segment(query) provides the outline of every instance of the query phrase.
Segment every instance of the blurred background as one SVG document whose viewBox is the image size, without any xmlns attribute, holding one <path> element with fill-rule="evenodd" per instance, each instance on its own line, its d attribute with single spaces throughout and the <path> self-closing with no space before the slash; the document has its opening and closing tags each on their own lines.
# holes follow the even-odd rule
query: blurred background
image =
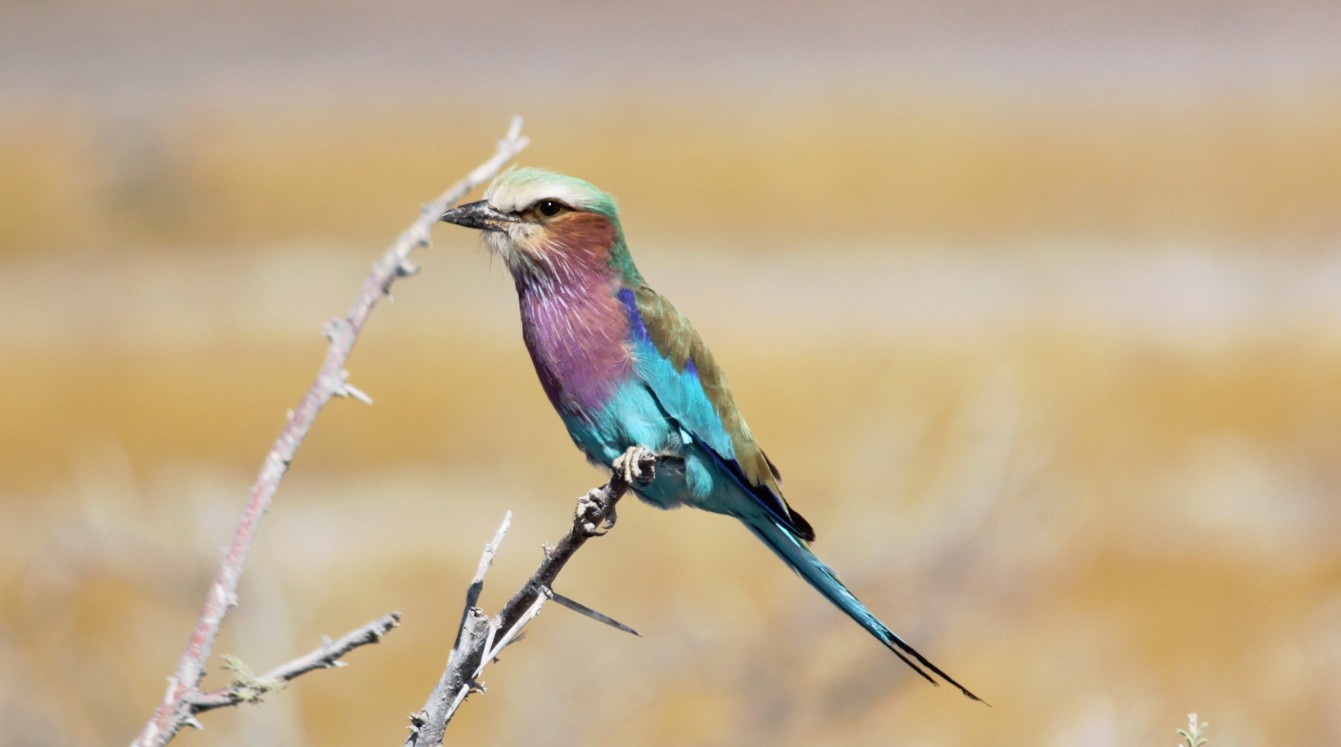
<svg viewBox="0 0 1341 747">
<path fill-rule="evenodd" d="M 924 684 L 727 519 L 625 503 L 617 529 L 579 554 L 558 589 L 641 630 L 636 640 L 554 607 L 503 658 L 448 732 L 454 743 L 582 745 L 1169 745 L 1192 710 L 1211 723 L 1211 745 L 1341 744 L 1341 236 L 1341 10 L 1324 0 L 1066 3 L 1059 0 L 837 3 L 413 2 L 7 2 L 0 27 L 0 735 L 3 745 L 128 743 L 162 695 L 253 477 L 324 354 L 323 322 L 347 309 L 370 264 L 425 203 L 488 155 L 515 113 L 534 142 L 520 162 L 580 175 L 620 197 L 628 236 L 645 275 L 695 321 L 715 351 L 756 434 L 785 474 L 789 498 L 819 529 L 818 549 L 871 608 L 995 708 Z M 308 675 L 262 706 L 209 713 L 179 745 L 396 743 L 440 673 L 479 553 L 508 508 L 517 513 L 484 597 L 496 609 L 567 526 L 575 498 L 603 479 L 573 449 L 537 384 L 520 340 L 511 280 L 469 232 L 442 226 L 417 275 L 375 312 L 348 368 L 376 406 L 337 400 L 318 421 L 264 523 L 218 651 L 263 670 L 395 608 L 406 622 L 381 645 L 351 653 L 347 669 Z M 206 686 L 228 684 L 215 659 Z"/>
</svg>

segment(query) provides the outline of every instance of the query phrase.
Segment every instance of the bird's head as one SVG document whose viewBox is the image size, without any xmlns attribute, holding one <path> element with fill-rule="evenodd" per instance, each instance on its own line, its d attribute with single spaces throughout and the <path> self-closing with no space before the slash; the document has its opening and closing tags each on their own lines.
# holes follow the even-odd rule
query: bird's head
<svg viewBox="0 0 1341 747">
<path fill-rule="evenodd" d="M 442 221 L 480 230 L 487 246 L 504 259 L 517 281 L 562 279 L 576 270 L 617 272 L 629 279 L 638 276 L 625 245 L 614 199 L 587 181 L 535 168 L 509 169 L 497 178 L 485 193 L 485 199 L 453 208 L 441 216 Z"/>
</svg>

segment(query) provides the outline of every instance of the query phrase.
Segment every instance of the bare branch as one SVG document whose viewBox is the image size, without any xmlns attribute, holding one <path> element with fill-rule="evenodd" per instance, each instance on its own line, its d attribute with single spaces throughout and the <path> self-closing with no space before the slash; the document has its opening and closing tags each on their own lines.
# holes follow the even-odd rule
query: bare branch
<svg viewBox="0 0 1341 747">
<path fill-rule="evenodd" d="M 192 715 L 222 707 L 231 706 L 246 702 L 258 702 L 266 693 L 281 689 L 283 685 L 304 674 L 319 669 L 338 668 L 346 665 L 340 659 L 355 648 L 380 642 L 383 637 L 400 624 L 400 613 L 392 612 L 357 629 L 334 641 L 328 639 L 319 647 L 308 654 L 285 663 L 258 677 L 237 670 L 237 664 L 233 665 L 235 681 L 229 688 L 211 692 L 199 692 L 189 700 L 189 707 Z"/>
<path fill-rule="evenodd" d="M 461 692 L 466 681 L 464 672 L 476 670 L 479 655 L 488 645 L 487 637 L 492 633 L 488 618 L 477 605 L 484 583 L 484 578 L 510 526 L 512 514 L 509 510 L 491 541 L 486 545 L 473 580 L 468 588 L 462 618 L 448 664 L 423 709 L 410 717 L 411 722 L 409 744 L 417 744 L 421 729 L 431 723 L 445 725 L 445 720 L 437 715 L 455 710 L 457 703 L 446 703 L 449 694 Z M 441 743 L 441 727 L 437 727 L 437 743 Z"/>
<path fill-rule="evenodd" d="M 502 523 L 492 539 L 486 546 L 479 563 L 476 574 L 467 592 L 466 603 L 463 611 L 461 629 L 465 628 L 465 622 L 472 609 L 476 608 L 479 597 L 483 590 L 484 578 L 495 557 L 503 539 L 506 535 L 510 527 L 512 513 L 508 510 Z M 460 642 L 459 636 L 453 648 L 459 646 Z"/>
<path fill-rule="evenodd" d="M 244 508 L 236 530 L 208 592 L 200 616 L 159 706 L 133 743 L 135 747 L 166 745 L 183 726 L 194 722 L 189 704 L 200 695 L 199 686 L 212 647 L 227 612 L 237 604 L 237 590 L 256 530 L 290 464 L 317 415 L 333 396 L 352 396 L 368 402 L 368 396 L 348 385 L 345 365 L 370 311 L 398 278 L 412 275 L 417 269 L 408 259 L 413 250 L 429 246 L 429 231 L 445 209 L 488 180 L 529 143 L 520 133 L 521 119 L 516 117 L 492 157 L 422 210 L 418 219 L 398 237 L 373 267 L 353 305 L 344 318 L 334 319 L 324 329 L 331 344 L 315 381 L 293 411 L 267 457 Z"/>
<path fill-rule="evenodd" d="M 467 594 L 467 606 L 459 633 L 445 671 L 422 709 L 410 717 L 411 727 L 404 747 L 437 747 L 442 744 L 445 729 L 459 706 L 472 691 L 484 691 L 475 680 L 506 646 L 515 640 L 524 627 L 554 595 L 551 589 L 554 580 L 574 554 L 589 538 L 605 534 L 599 527 L 612 525 L 616 504 L 635 481 L 647 481 L 663 458 L 641 447 L 633 447 L 616 465 L 607 484 L 591 491 L 579 499 L 572 527 L 554 548 L 547 548 L 544 559 L 528 581 L 512 597 L 496 616 L 490 619 L 475 605 L 483 586 L 483 575 L 497 550 L 497 545 L 506 529 L 508 518 L 485 551 L 479 570 Z"/>
</svg>

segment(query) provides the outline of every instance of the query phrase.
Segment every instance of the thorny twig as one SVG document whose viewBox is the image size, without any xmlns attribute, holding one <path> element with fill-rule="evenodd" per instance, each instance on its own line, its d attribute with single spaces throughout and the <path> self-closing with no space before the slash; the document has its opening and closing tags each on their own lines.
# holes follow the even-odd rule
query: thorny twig
<svg viewBox="0 0 1341 747">
<path fill-rule="evenodd" d="M 410 732 L 404 747 L 437 747 L 442 744 L 445 729 L 459 706 L 472 691 L 484 691 L 476 681 L 481 673 L 555 594 L 551 589 L 555 578 L 579 548 L 590 538 L 603 535 L 602 524 L 608 529 L 618 501 L 635 482 L 648 480 L 662 458 L 641 447 L 633 447 L 613 470 L 608 484 L 591 491 L 579 500 L 572 527 L 554 548 L 548 548 L 539 567 L 495 617 L 489 618 L 477 605 L 485 574 L 509 525 L 510 511 L 483 554 L 476 576 L 467 593 L 466 607 L 456 641 L 444 673 L 422 709 L 410 717 Z M 589 616 L 623 630 L 635 631 L 594 611 Z M 576 604 L 569 609 L 586 608 Z"/>
<path fill-rule="evenodd" d="M 529 143 L 520 133 L 521 119 L 516 117 L 492 157 L 423 209 L 418 219 L 398 237 L 373 267 L 348 314 L 327 324 L 325 331 L 330 343 L 326 357 L 315 381 L 292 412 L 269 454 L 251 491 L 232 540 L 225 553 L 187 645 L 171 677 L 164 698 L 133 743 L 133 747 L 165 746 L 185 725 L 200 726 L 194 717 L 203 694 L 199 689 L 209 655 L 226 613 L 237 604 L 237 590 L 256 530 L 299 447 L 320 411 L 334 397 L 351 397 L 369 404 L 371 398 L 348 383 L 344 366 L 371 310 L 398 278 L 414 274 L 418 268 L 408 259 L 413 250 L 429 246 L 429 231 L 445 209 L 488 180 Z"/>
<path fill-rule="evenodd" d="M 290 681 L 313 670 L 344 667 L 346 663 L 340 660 L 345 654 L 358 647 L 379 642 L 391 630 L 399 625 L 400 613 L 393 612 L 354 630 L 337 640 L 325 640 L 321 646 L 305 655 L 285 663 L 260 676 L 253 675 L 239 661 L 229 658 L 228 668 L 234 673 L 234 683 L 229 687 L 221 690 L 198 693 L 192 700 L 193 714 L 246 702 L 259 702 L 265 694 L 280 689 Z"/>
</svg>

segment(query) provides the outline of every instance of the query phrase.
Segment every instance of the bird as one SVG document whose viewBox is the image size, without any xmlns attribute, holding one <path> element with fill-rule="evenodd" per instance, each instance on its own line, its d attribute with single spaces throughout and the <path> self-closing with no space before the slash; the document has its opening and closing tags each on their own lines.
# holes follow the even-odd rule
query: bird
<svg viewBox="0 0 1341 747">
<path fill-rule="evenodd" d="M 691 323 L 664 297 L 650 287 L 631 257 L 614 198 L 587 181 L 543 169 L 512 167 L 496 178 L 480 200 L 446 210 L 440 221 L 481 231 L 484 244 L 507 265 L 517 291 L 523 339 L 542 387 L 577 447 L 596 465 L 618 468 L 625 452 L 640 446 L 666 458 L 647 482 L 630 485 L 639 499 L 661 508 L 688 506 L 735 518 L 808 583 L 933 685 L 940 678 L 974 701 L 983 701 L 920 653 L 869 610 L 811 550 L 815 529 L 782 496 L 780 472 L 756 441 L 708 347 Z"/>
</svg>

